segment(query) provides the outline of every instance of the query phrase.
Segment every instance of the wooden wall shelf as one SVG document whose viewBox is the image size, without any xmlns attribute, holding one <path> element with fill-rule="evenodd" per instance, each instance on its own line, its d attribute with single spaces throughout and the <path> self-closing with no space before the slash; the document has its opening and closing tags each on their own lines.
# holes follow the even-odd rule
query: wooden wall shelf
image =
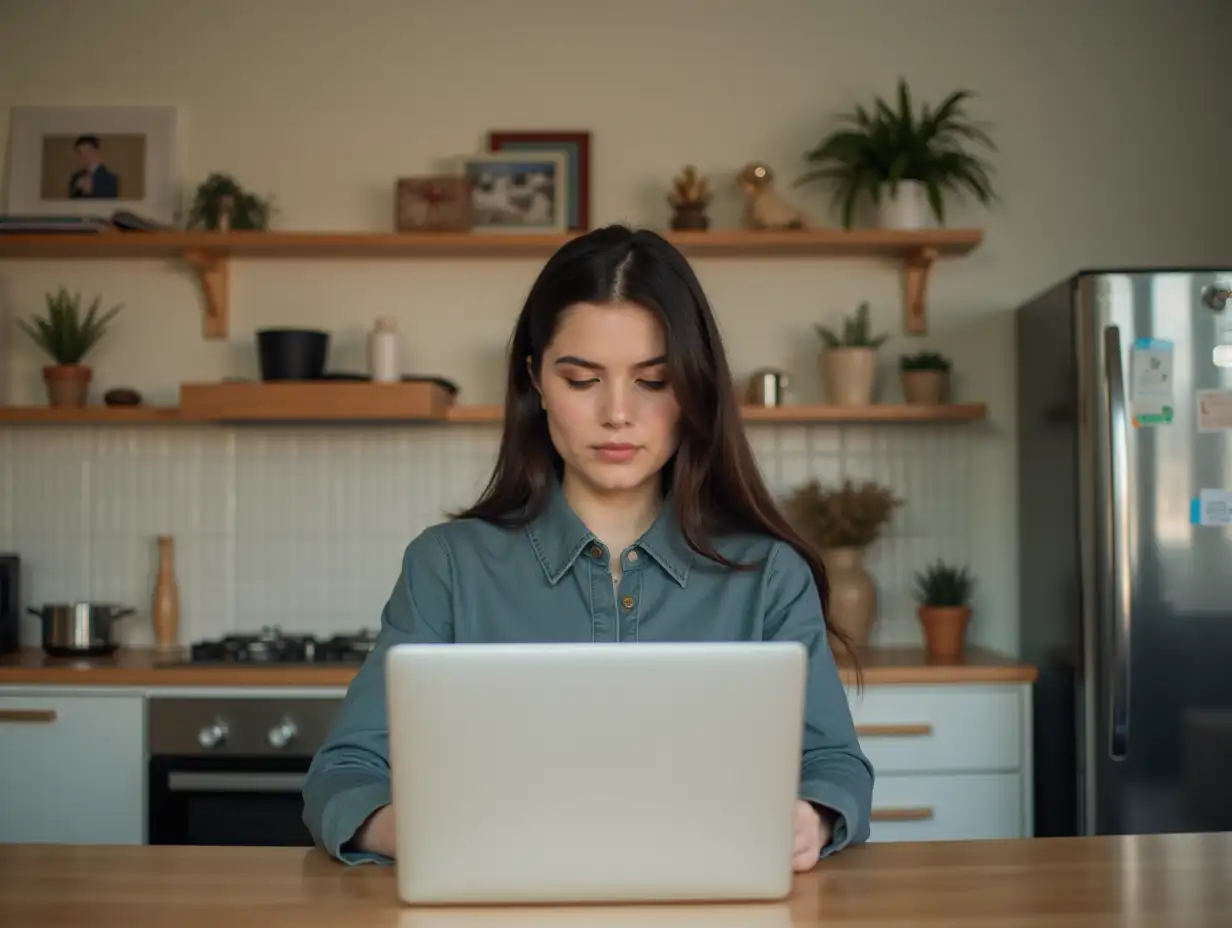
<svg viewBox="0 0 1232 928">
<path fill-rule="evenodd" d="M 0 425 L 151 425 L 301 422 L 305 423 L 390 423 L 463 425 L 467 424 L 500 425 L 503 407 L 492 405 L 459 405 L 432 415 L 408 408 L 405 401 L 388 397 L 348 403 L 337 400 L 323 407 L 315 403 L 298 407 L 285 398 L 240 405 L 243 395 L 243 391 L 191 399 L 188 407 L 116 407 L 91 406 L 81 409 L 61 409 L 42 406 L 0 406 Z M 988 416 L 985 404 L 955 404 L 930 407 L 904 404 L 879 404 L 865 407 L 805 405 L 772 408 L 742 407 L 742 419 L 751 424 L 802 424 L 953 423 L 981 421 Z"/>
<path fill-rule="evenodd" d="M 373 258 L 546 258 L 568 239 L 568 234 L 248 232 L 131 232 L 48 234 L 7 234 L 0 236 L 0 259 L 170 259 L 184 262 L 198 277 L 204 298 L 204 337 L 225 339 L 229 331 L 229 263 L 232 259 Z M 900 262 L 904 270 L 905 331 L 922 335 L 927 329 L 926 296 L 929 274 L 938 258 L 962 256 L 981 244 L 982 231 L 962 229 L 906 231 L 886 230 L 809 229 L 790 233 L 741 230 L 665 233 L 689 257 L 820 258 L 882 258 Z"/>
</svg>

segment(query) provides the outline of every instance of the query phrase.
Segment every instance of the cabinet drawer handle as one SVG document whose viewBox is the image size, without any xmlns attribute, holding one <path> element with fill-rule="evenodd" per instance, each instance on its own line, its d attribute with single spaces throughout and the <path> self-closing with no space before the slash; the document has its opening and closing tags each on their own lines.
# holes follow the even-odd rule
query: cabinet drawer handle
<svg viewBox="0 0 1232 928">
<path fill-rule="evenodd" d="M 921 723 L 917 724 L 869 724 L 857 726 L 857 734 L 861 737 L 900 737 L 923 736 L 931 735 L 933 731 L 932 724 Z"/>
<path fill-rule="evenodd" d="M 871 811 L 870 820 L 876 822 L 899 822 L 931 820 L 934 816 L 934 810 L 930 807 L 901 807 L 897 808 L 875 808 Z"/>
<path fill-rule="evenodd" d="M 56 720 L 57 714 L 55 710 L 24 709 L 0 709 L 0 723 L 8 722 L 19 723 L 51 723 Z"/>
</svg>

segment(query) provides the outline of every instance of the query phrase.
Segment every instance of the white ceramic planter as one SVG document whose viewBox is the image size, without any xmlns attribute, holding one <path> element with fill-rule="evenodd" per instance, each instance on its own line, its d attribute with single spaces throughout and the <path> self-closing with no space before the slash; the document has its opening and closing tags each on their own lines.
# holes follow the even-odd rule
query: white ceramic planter
<svg viewBox="0 0 1232 928">
<path fill-rule="evenodd" d="M 904 181 L 899 183 L 896 196 L 891 199 L 888 186 L 883 189 L 881 202 L 878 208 L 879 225 L 883 228 L 896 229 L 921 229 L 932 228 L 935 224 L 928 198 L 926 186 L 919 181 Z"/>
</svg>

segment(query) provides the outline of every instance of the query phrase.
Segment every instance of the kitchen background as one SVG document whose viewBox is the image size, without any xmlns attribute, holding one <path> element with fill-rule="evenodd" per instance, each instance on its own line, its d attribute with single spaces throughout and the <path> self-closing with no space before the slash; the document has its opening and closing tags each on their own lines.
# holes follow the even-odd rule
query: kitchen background
<svg viewBox="0 0 1232 928">
<path fill-rule="evenodd" d="M 219 169 L 277 200 L 274 230 L 389 230 L 394 177 L 423 173 L 440 158 L 477 150 L 488 129 L 589 129 L 593 134 L 592 220 L 667 226 L 666 188 L 683 163 L 695 163 L 719 185 L 710 213 L 716 228 L 737 225 L 740 201 L 733 174 L 748 160 L 766 160 L 779 172 L 781 190 L 820 222 L 835 223 L 825 190 L 789 187 L 834 113 L 891 90 L 900 73 L 930 102 L 961 86 L 978 92 L 970 111 L 992 123 L 999 202 L 991 211 L 954 204 L 949 224 L 986 229 L 985 242 L 968 257 L 940 262 L 929 284 L 929 335 L 902 336 L 900 270 L 891 262 L 758 258 L 697 261 L 738 373 L 773 364 L 793 374 L 794 400 L 819 401 L 814 322 L 833 325 L 867 299 L 876 330 L 893 334 L 882 350 L 883 400 L 897 397 L 893 367 L 900 353 L 935 347 L 955 360 L 956 400 L 990 404 L 987 423 L 915 426 L 750 425 L 759 460 L 780 493 L 811 476 L 884 480 L 907 502 L 868 559 L 883 598 L 877 643 L 920 641 L 909 596 L 912 572 L 937 555 L 970 564 L 977 581 L 972 641 L 1013 653 L 1019 625 L 1015 536 L 1012 306 L 1080 266 L 1226 262 L 1229 233 L 1232 84 L 1214 38 L 1232 30 L 1232 8 L 1218 0 L 1093 2 L 989 0 L 705 0 L 625 0 L 618 15 L 598 0 L 416 0 L 272 0 L 167 6 L 154 0 L 0 0 L 0 36 L 20 27 L 23 41 L 0 56 L 0 136 L 9 104 L 177 104 L 184 122 L 180 160 L 187 189 Z M 27 602 L 111 599 L 140 607 L 123 637 L 147 642 L 159 533 L 175 535 L 184 641 L 280 622 L 286 630 L 345 631 L 376 625 L 409 538 L 479 490 L 495 450 L 496 426 L 0 427 L 0 548 L 22 554 Z M 134 386 L 153 404 L 175 404 L 179 382 L 257 375 L 252 332 L 267 325 L 322 326 L 334 334 L 331 368 L 364 370 L 363 337 L 378 315 L 394 317 L 402 334 L 404 370 L 445 375 L 461 385 L 460 403 L 499 403 L 505 338 L 541 259 L 439 260 L 241 260 L 232 263 L 230 339 L 204 340 L 197 282 L 172 261 L 0 261 L 0 403 L 44 403 L 40 355 L 10 320 L 42 310 L 43 294 L 62 285 L 127 306 L 95 353 L 95 402 L 109 386 Z"/>
</svg>

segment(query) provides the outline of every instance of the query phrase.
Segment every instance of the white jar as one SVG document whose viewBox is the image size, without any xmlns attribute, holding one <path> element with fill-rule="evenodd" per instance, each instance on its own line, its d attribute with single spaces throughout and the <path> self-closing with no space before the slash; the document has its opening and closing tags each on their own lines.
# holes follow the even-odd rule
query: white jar
<svg viewBox="0 0 1232 928">
<path fill-rule="evenodd" d="M 386 316 L 377 319 L 374 329 L 368 334 L 368 351 L 369 373 L 374 382 L 396 382 L 402 379 L 398 335 L 394 321 Z"/>
</svg>

